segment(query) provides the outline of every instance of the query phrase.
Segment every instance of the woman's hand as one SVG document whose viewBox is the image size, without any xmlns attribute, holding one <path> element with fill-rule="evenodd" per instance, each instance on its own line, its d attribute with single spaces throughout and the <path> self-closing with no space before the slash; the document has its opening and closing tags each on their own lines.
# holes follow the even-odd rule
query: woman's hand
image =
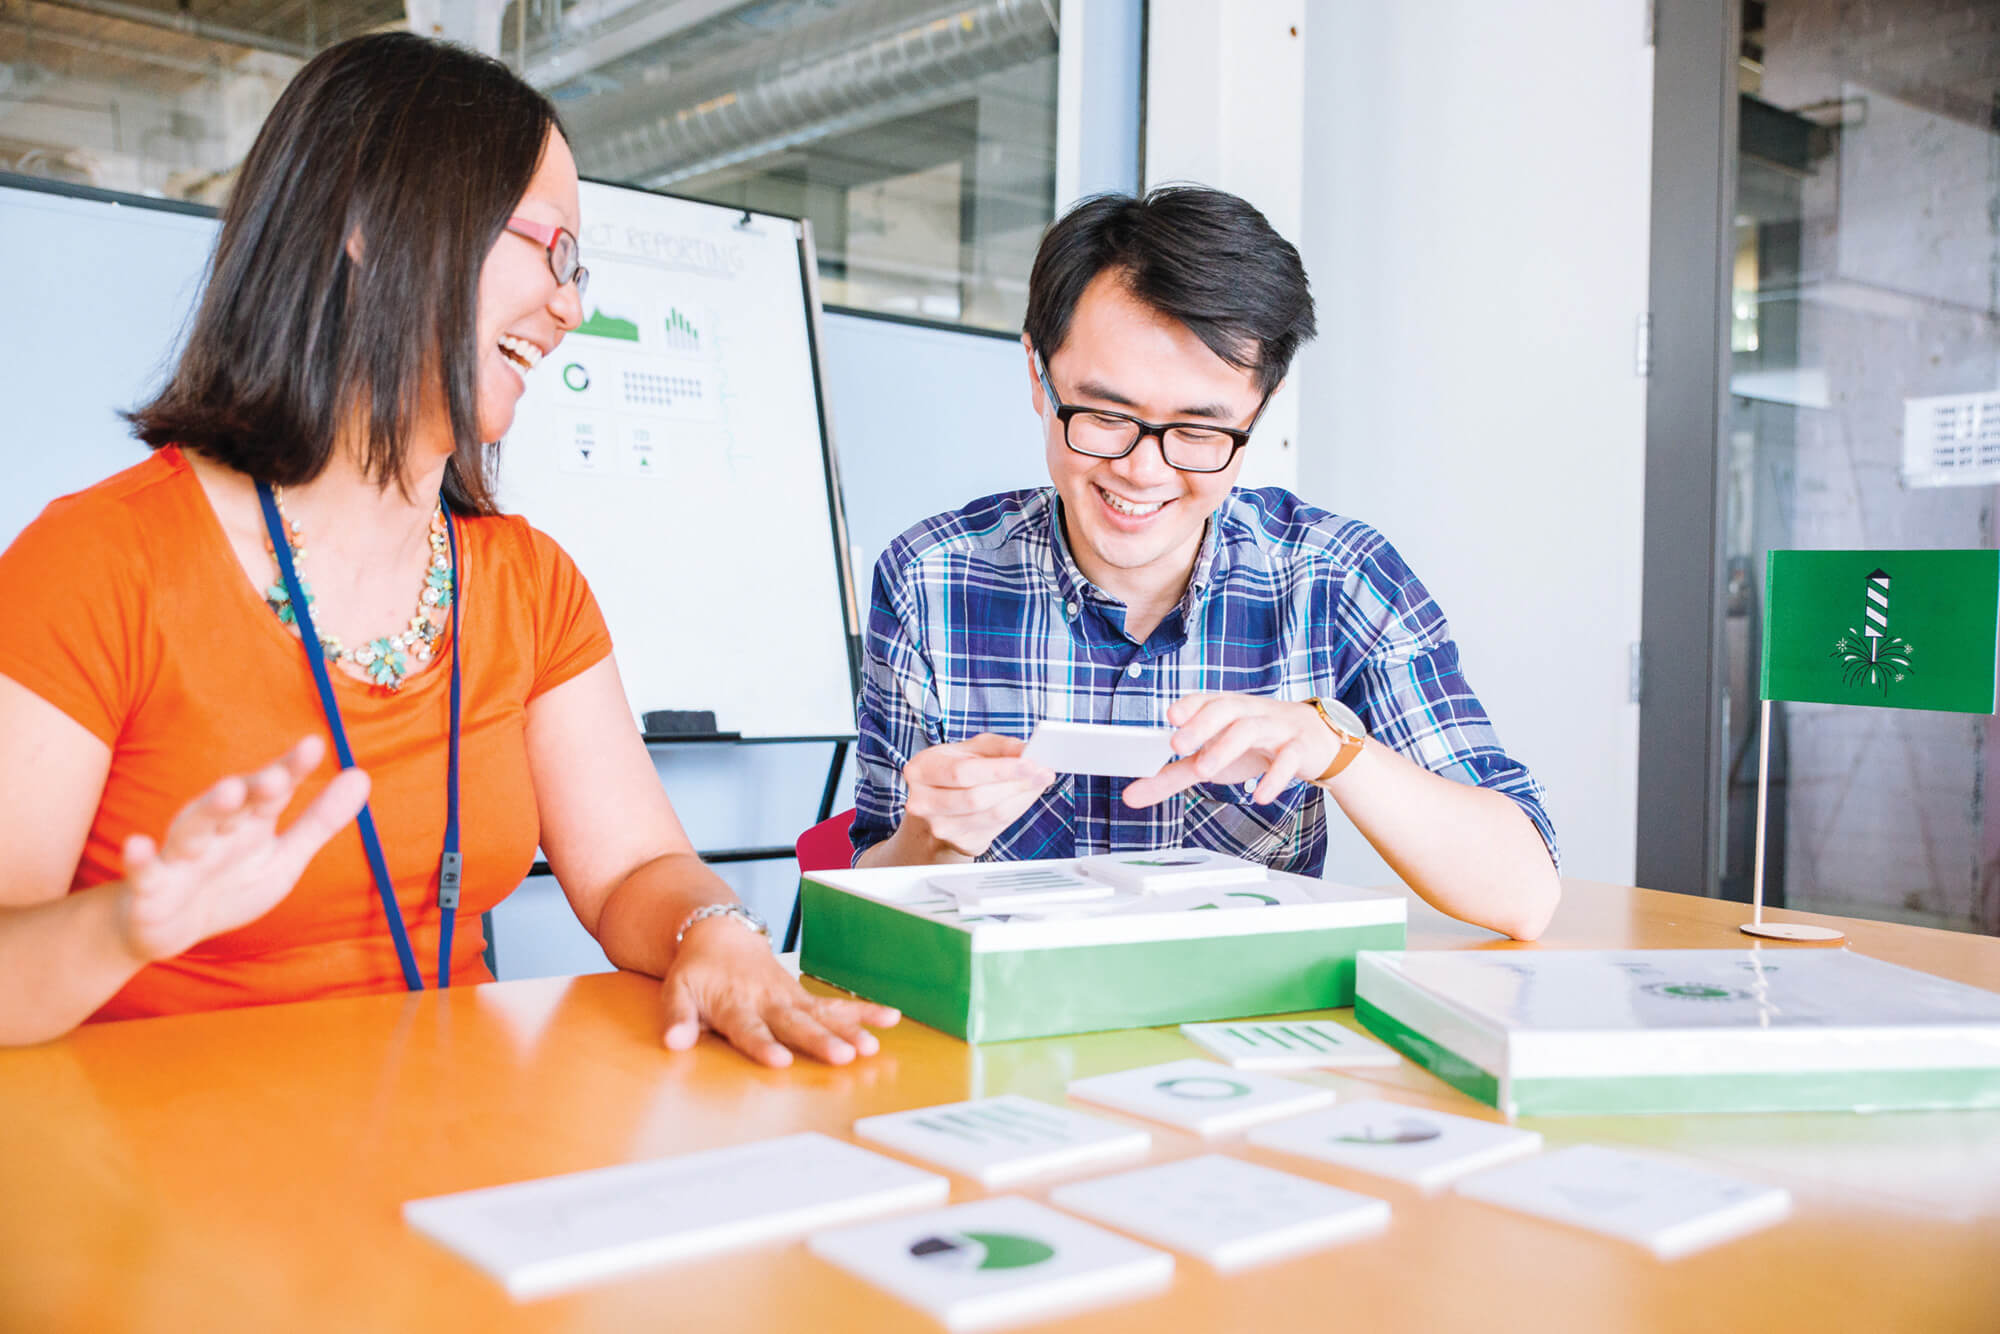
<svg viewBox="0 0 2000 1334">
<path fill-rule="evenodd" d="M 127 948 L 144 962 L 176 956 L 203 940 L 250 923 L 265 915 L 291 891 L 303 870 L 329 838 L 354 819 L 366 801 L 370 781 L 359 768 L 340 772 L 282 834 L 275 824 L 302 781 L 318 767 L 325 754 L 325 740 L 309 735 L 274 763 L 249 775 L 226 777 L 178 812 L 159 844 L 141 834 L 129 837 L 124 845 L 125 897 L 122 925 Z"/>
<path fill-rule="evenodd" d="M 677 1051 L 692 1047 L 704 1027 L 712 1029 L 753 1060 L 776 1069 L 790 1065 L 794 1050 L 836 1066 L 877 1052 L 880 1042 L 862 1026 L 889 1027 L 901 1018 L 895 1009 L 863 1001 L 810 995 L 779 963 L 764 937 L 725 917 L 714 917 L 689 927 L 663 982 L 666 1047 Z"/>
<path fill-rule="evenodd" d="M 1310 703 L 1239 693 L 1193 693 L 1174 702 L 1167 717 L 1178 729 L 1171 742 L 1175 753 L 1185 757 L 1168 765 L 1157 774 L 1128 785 L 1122 798 L 1129 807 L 1144 808 L 1199 782 L 1240 783 L 1260 779 L 1251 801 L 1259 806 L 1276 800 L 1294 779 L 1309 781 L 1330 767 L 1342 746 Z"/>
</svg>

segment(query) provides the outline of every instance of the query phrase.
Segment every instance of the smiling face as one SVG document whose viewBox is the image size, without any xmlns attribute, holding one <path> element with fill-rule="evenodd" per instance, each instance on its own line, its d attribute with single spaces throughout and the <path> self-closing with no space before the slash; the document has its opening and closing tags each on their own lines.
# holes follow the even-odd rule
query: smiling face
<svg viewBox="0 0 2000 1334">
<path fill-rule="evenodd" d="M 1034 371 L 1031 350 L 1029 371 L 1035 409 L 1043 421 L 1048 471 L 1064 506 L 1065 533 L 1080 570 L 1098 587 L 1134 606 L 1179 598 L 1202 542 L 1206 519 L 1221 505 L 1242 469 L 1240 449 L 1223 472 L 1184 473 L 1166 464 L 1157 435 L 1148 437 L 1122 459 L 1099 459 L 1074 452 L 1065 442 L 1063 428 Z M 1107 270 L 1093 279 L 1076 304 L 1065 339 L 1047 365 L 1055 391 L 1065 404 L 1106 408 L 1154 422 L 1195 422 L 1238 428 L 1248 425 L 1263 398 L 1252 372 L 1234 367 L 1215 354 L 1185 325 L 1149 307 L 1130 293 L 1119 273 Z"/>
<path fill-rule="evenodd" d="M 477 378 L 477 421 L 480 441 L 498 441 L 511 425 L 518 401 L 525 388 L 525 375 L 583 320 L 581 300 L 574 284 L 556 284 L 544 246 L 505 230 L 495 242 L 481 270 L 476 328 L 479 351 Z M 572 155 L 561 134 L 552 133 L 533 179 L 510 215 L 581 231 L 577 172 Z"/>
</svg>

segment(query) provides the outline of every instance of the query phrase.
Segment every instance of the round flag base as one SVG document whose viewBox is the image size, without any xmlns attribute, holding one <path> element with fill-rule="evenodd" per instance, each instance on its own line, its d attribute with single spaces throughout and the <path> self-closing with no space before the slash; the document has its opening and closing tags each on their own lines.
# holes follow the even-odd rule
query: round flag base
<svg viewBox="0 0 2000 1334">
<path fill-rule="evenodd" d="M 1741 932 L 1755 936 L 1783 940 L 1824 942 L 1837 941 L 1845 938 L 1844 933 L 1836 929 L 1810 924 L 1776 921 L 1743 923 L 1739 928 Z"/>
</svg>

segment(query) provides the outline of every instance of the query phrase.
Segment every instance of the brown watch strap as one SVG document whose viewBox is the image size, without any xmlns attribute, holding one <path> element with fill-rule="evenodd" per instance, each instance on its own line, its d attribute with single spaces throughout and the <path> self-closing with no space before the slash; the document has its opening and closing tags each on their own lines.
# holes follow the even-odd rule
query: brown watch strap
<svg viewBox="0 0 2000 1334">
<path fill-rule="evenodd" d="M 1311 697 L 1306 702 L 1310 703 L 1326 726 L 1342 744 L 1334 759 L 1327 769 L 1312 781 L 1316 784 L 1322 784 L 1337 776 L 1349 766 L 1362 750 L 1366 740 L 1365 736 L 1357 735 L 1337 722 L 1328 712 L 1319 697 Z"/>
</svg>

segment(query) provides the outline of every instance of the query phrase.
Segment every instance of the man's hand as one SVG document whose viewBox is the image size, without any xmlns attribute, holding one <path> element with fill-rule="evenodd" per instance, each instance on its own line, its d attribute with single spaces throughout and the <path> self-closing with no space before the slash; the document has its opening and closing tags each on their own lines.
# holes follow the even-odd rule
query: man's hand
<svg viewBox="0 0 2000 1334">
<path fill-rule="evenodd" d="M 1309 703 L 1238 693 L 1194 693 L 1174 702 L 1167 719 L 1178 728 L 1171 745 L 1181 757 L 1155 775 L 1129 784 L 1122 797 L 1129 807 L 1144 808 L 1197 783 L 1239 783 L 1260 779 L 1251 801 L 1260 805 L 1275 801 L 1294 779 L 1311 780 L 1332 765 L 1342 745 Z"/>
<path fill-rule="evenodd" d="M 790 1065 L 795 1051 L 836 1066 L 879 1051 L 879 1040 L 862 1025 L 889 1027 L 901 1018 L 897 1010 L 865 1001 L 813 996 L 777 961 L 766 940 L 737 921 L 717 916 L 689 928 L 663 982 L 665 1046 L 678 1051 L 692 1047 L 704 1027 L 717 1032 L 749 1058 L 774 1069 Z"/>
<path fill-rule="evenodd" d="M 966 857 L 978 857 L 996 837 L 1014 823 L 1056 779 L 1056 773 L 1022 757 L 1025 741 L 983 733 L 964 742 L 936 745 L 922 751 L 905 766 L 903 776 L 908 789 L 904 823 L 914 822 L 936 844 Z"/>
<path fill-rule="evenodd" d="M 289 894 L 303 870 L 329 838 L 353 820 L 366 800 L 370 782 L 360 769 L 339 773 L 281 835 L 275 824 L 301 782 L 317 767 L 325 755 L 325 741 L 309 735 L 271 765 L 248 776 L 227 776 L 176 814 L 161 843 L 135 833 L 124 844 L 125 896 L 123 923 L 126 947 L 142 961 L 174 957 L 203 940 L 258 920 Z"/>
</svg>

